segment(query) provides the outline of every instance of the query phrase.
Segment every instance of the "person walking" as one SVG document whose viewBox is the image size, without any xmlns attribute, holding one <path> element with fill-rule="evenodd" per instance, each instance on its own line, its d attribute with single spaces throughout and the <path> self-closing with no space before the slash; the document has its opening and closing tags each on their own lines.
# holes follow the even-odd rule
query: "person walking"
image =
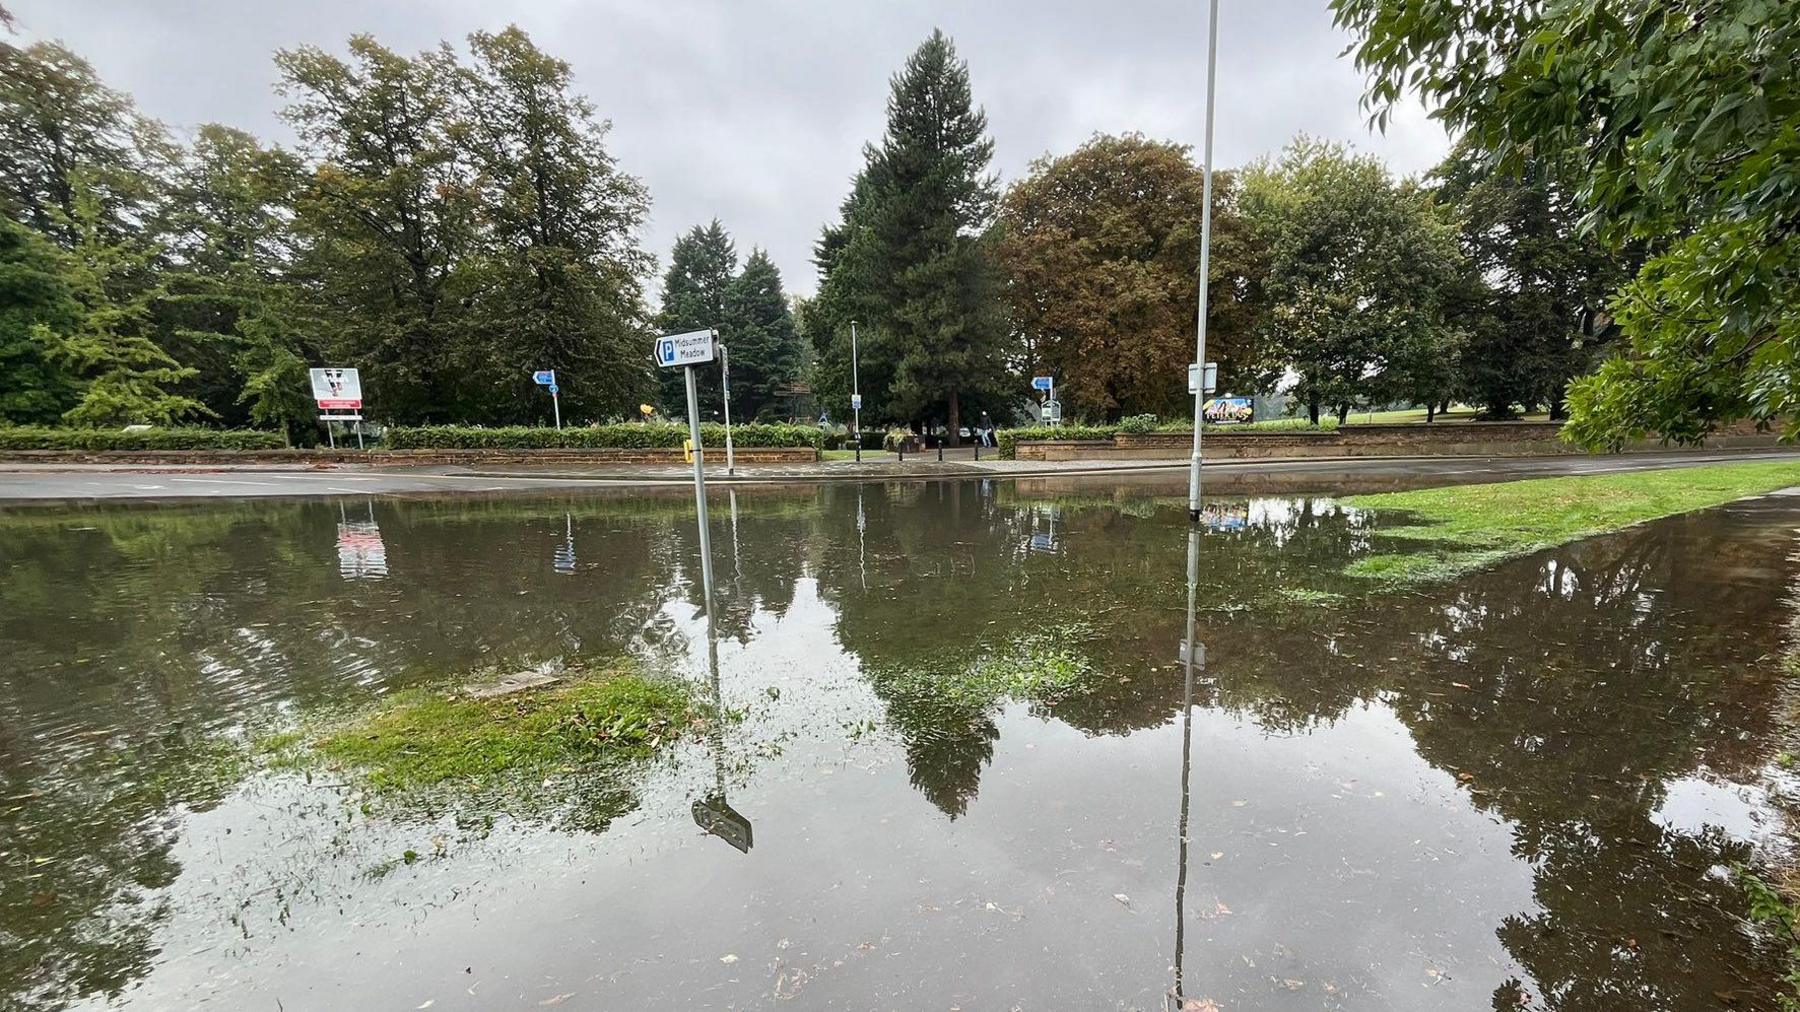
<svg viewBox="0 0 1800 1012">
<path fill-rule="evenodd" d="M 979 434 L 981 442 L 983 446 L 991 447 L 995 445 L 994 438 L 994 427 L 989 413 L 984 410 L 981 414 L 979 423 L 980 427 Z"/>
</svg>

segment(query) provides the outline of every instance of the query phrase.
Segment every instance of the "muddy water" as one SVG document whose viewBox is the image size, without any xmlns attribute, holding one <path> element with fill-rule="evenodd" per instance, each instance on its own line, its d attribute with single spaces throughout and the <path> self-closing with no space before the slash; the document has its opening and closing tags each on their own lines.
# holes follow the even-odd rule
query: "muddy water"
<svg viewBox="0 0 1800 1012">
<path fill-rule="evenodd" d="M 1197 1009 L 1675 1009 L 1772 1007 L 1780 953 L 1745 926 L 1730 864 L 1773 857 L 1785 836 L 1774 716 L 1786 702 L 1778 665 L 1800 584 L 1800 499 L 1775 497 L 1654 524 L 1503 565 L 1451 587 L 1380 594 L 1339 574 L 1390 522 L 1306 497 L 1217 502 L 1194 546 L 1194 651 L 1188 650 L 1189 524 L 1173 490 L 1133 483 L 843 485 L 717 498 L 712 522 L 718 691 L 743 720 L 718 739 L 690 740 L 597 790 L 594 810 L 548 821 L 363 806 L 353 783 L 245 767 L 221 741 L 471 670 L 513 670 L 630 652 L 652 669 L 713 685 L 691 502 L 672 497 L 248 504 L 0 511 L 0 1007 L 265 1008 L 1164 1008 L 1175 991 Z M 917 691 L 1031 636 L 1054 641 L 1087 671 L 1080 691 L 1054 701 L 934 699 Z M 747 851 L 696 827 L 695 803 L 723 807 L 748 824 Z"/>
</svg>

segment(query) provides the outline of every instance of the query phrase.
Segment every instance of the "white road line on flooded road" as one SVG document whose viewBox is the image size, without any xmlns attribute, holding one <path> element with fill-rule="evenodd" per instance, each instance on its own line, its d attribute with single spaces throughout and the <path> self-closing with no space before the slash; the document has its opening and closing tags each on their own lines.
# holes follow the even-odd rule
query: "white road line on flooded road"
<svg viewBox="0 0 1800 1012">
<path fill-rule="evenodd" d="M 212 484 L 242 485 L 268 487 L 279 483 L 211 478 L 177 478 L 168 479 L 173 482 Z"/>
</svg>

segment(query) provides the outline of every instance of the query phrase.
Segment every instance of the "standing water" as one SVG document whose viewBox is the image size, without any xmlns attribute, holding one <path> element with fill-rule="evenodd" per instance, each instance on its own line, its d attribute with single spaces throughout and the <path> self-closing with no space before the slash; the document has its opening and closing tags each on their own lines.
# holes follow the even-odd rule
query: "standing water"
<svg viewBox="0 0 1800 1012">
<path fill-rule="evenodd" d="M 0 1008 L 706 1008 L 1673 1009 L 1773 1007 L 1782 953 L 1746 925 L 1731 866 L 1779 851 L 1787 829 L 1773 798 L 1793 785 L 1776 758 L 1782 656 L 1800 588 L 1800 498 L 1758 499 L 1544 552 L 1444 585 L 1388 590 L 1342 575 L 1346 563 L 1380 548 L 1384 521 L 1315 497 L 1214 502 L 1192 542 L 1179 486 L 978 482 L 842 485 L 720 494 L 713 505 L 714 595 L 706 608 L 691 500 L 643 496 L 20 508 L 0 516 Z M 366 792 L 351 772 L 247 762 L 245 742 L 415 686 L 459 685 L 476 672 L 550 671 L 622 656 L 653 674 L 690 680 L 730 718 L 646 761 L 596 775 L 568 769 L 542 786 L 570 801 L 544 814 L 470 801 L 397 808 Z"/>
</svg>

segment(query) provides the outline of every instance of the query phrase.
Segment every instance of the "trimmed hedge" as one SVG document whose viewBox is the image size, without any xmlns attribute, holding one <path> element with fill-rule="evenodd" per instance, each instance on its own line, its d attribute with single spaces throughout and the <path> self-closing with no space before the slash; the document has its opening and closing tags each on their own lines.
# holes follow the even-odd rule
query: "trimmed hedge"
<svg viewBox="0 0 1800 1012">
<path fill-rule="evenodd" d="M 159 428 L 131 432 L 115 429 L 60 428 L 36 426 L 0 427 L 0 450 L 124 451 L 215 450 L 279 450 L 286 446 L 281 433 L 255 430 L 227 430 L 193 427 Z"/>
<path fill-rule="evenodd" d="M 1098 426 L 1066 425 L 1058 427 L 1041 426 L 1017 429 L 998 430 L 996 436 L 1000 459 L 1015 459 L 1016 445 L 1021 440 L 1110 440 L 1117 434 L 1192 433 L 1192 422 L 1173 422 L 1154 424 L 1155 415 L 1130 416 L 1117 425 Z M 1255 433 L 1262 432 L 1330 432 L 1339 428 L 1336 417 L 1325 417 L 1316 425 L 1304 418 L 1280 418 L 1246 424 L 1208 425 L 1203 431 L 1210 434 Z"/>
<path fill-rule="evenodd" d="M 619 424 L 566 428 L 560 431 L 553 428 L 518 426 L 496 427 L 457 426 L 388 426 L 382 438 L 383 448 L 398 450 L 421 449 L 538 449 L 542 448 L 617 449 L 681 448 L 689 436 L 688 426 L 668 423 L 623 423 Z M 815 426 L 753 423 L 731 426 L 734 447 L 823 447 L 825 434 Z M 702 439 L 709 448 L 724 447 L 724 425 L 716 423 L 702 423 Z"/>
</svg>

